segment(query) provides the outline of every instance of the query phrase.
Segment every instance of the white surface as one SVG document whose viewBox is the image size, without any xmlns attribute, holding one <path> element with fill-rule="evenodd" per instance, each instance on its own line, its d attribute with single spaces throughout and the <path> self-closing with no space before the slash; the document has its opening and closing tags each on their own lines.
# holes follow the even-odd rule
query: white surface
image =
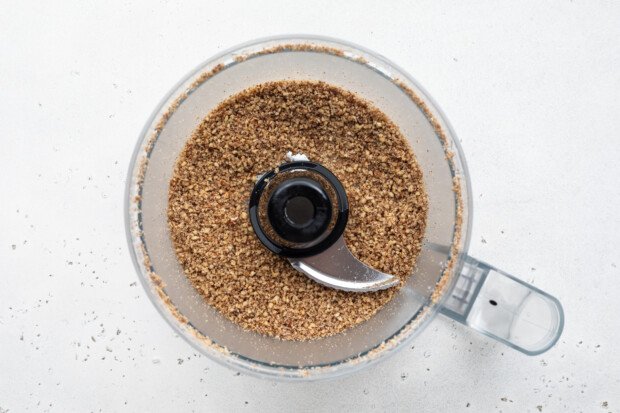
<svg viewBox="0 0 620 413">
<path fill-rule="evenodd" d="M 620 412 L 620 321 L 620 181 L 620 3 L 602 1 L 499 2 L 355 2 L 296 3 L 291 1 L 193 3 L 64 2 L 0 2 L 0 411 L 286 411 L 371 410 L 382 411 L 539 411 Z M 376 367 L 339 381 L 305 384 L 270 383 L 234 373 L 198 355 L 166 325 L 141 290 L 128 253 L 123 226 L 123 195 L 125 174 L 135 141 L 152 108 L 181 76 L 214 53 L 255 37 L 296 32 L 330 35 L 358 43 L 391 58 L 417 78 L 443 107 L 462 141 L 470 167 L 475 197 L 475 219 L 471 253 L 558 296 L 566 310 L 566 329 L 558 345 L 543 356 L 530 358 L 438 317 L 410 348 Z"/>
</svg>

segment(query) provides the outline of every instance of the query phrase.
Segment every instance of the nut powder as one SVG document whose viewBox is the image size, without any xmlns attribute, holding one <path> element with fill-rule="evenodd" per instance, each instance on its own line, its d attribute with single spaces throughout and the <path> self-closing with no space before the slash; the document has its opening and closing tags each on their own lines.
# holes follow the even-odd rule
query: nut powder
<svg viewBox="0 0 620 413">
<path fill-rule="evenodd" d="M 392 298 L 400 287 L 372 293 L 351 293 L 324 287 L 293 269 L 289 262 L 264 248 L 254 233 L 247 214 L 249 196 L 258 175 L 283 163 L 287 152 L 302 153 L 331 170 L 345 186 L 350 204 L 349 221 L 344 235 L 349 249 L 361 261 L 384 272 L 398 275 L 402 284 L 411 273 L 420 250 L 426 224 L 427 202 L 422 173 L 406 140 L 397 127 L 383 113 L 352 93 L 322 82 L 298 81 L 281 81 L 261 84 L 226 99 L 202 121 L 186 144 L 177 161 L 169 189 L 168 219 L 171 236 L 177 256 L 188 278 L 209 303 L 232 321 L 246 329 L 287 340 L 309 340 L 333 335 L 369 319 Z"/>
</svg>

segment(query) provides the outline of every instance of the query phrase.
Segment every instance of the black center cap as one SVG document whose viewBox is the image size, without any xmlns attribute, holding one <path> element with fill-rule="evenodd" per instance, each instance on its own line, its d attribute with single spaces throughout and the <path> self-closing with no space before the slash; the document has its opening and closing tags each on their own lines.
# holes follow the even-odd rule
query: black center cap
<svg viewBox="0 0 620 413">
<path fill-rule="evenodd" d="M 274 253 L 287 257 L 302 257 L 315 255 L 329 248 L 343 234 L 348 218 L 348 202 L 344 188 L 336 176 L 323 166 L 309 161 L 298 161 L 283 164 L 261 176 L 255 185 L 249 200 L 249 216 L 254 231 L 261 242 Z"/>
<path fill-rule="evenodd" d="M 326 191 L 318 181 L 301 177 L 284 181 L 276 188 L 269 199 L 267 208 L 269 220 L 273 228 L 283 239 L 296 243 L 307 243 L 321 236 L 329 225 L 332 215 L 332 208 L 330 199 Z"/>
</svg>

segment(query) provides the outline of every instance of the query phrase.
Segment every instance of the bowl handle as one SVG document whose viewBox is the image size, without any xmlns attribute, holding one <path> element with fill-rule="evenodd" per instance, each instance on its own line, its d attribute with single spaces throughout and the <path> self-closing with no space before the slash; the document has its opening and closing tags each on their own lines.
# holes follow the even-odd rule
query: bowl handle
<svg viewBox="0 0 620 413">
<path fill-rule="evenodd" d="M 467 256 L 462 270 L 451 292 L 440 310 L 443 314 L 488 336 L 528 355 L 538 355 L 550 349 L 558 340 L 562 332 L 564 324 L 564 314 L 560 302 L 554 297 L 533 286 L 487 264 Z"/>
</svg>

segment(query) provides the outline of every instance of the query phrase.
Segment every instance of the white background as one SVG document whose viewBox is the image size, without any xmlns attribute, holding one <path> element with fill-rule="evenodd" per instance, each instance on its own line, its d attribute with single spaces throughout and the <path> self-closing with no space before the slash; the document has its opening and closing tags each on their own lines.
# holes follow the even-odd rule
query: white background
<svg viewBox="0 0 620 413">
<path fill-rule="evenodd" d="M 0 1 L 0 412 L 45 411 L 343 411 L 502 411 L 507 412 L 620 411 L 620 300 L 620 3 L 603 1 L 462 2 L 458 1 L 399 2 L 343 1 L 194 2 L 7 2 Z M 558 345 L 542 356 L 526 357 L 440 317 L 411 346 L 386 362 L 345 379 L 307 384 L 272 383 L 237 374 L 195 353 L 160 317 L 140 287 L 127 248 L 123 224 L 123 191 L 128 162 L 140 130 L 152 110 L 172 85 L 197 64 L 222 50 L 254 38 L 283 33 L 306 33 L 334 36 L 363 45 L 391 59 L 417 78 L 441 105 L 461 139 L 473 180 L 475 213 L 471 253 L 556 295 L 566 307 L 566 328 Z"/>
</svg>

